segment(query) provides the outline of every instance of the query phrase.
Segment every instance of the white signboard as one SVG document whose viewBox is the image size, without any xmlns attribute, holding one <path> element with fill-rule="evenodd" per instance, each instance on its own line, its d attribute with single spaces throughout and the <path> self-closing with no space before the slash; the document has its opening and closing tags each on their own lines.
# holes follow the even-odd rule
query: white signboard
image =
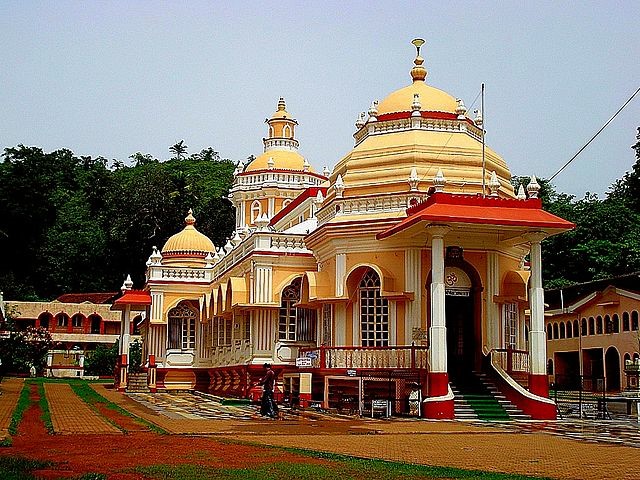
<svg viewBox="0 0 640 480">
<path fill-rule="evenodd" d="M 313 359 L 309 357 L 299 357 L 297 358 L 296 359 L 296 366 L 300 368 L 305 368 L 312 367 L 312 363 Z"/>
</svg>

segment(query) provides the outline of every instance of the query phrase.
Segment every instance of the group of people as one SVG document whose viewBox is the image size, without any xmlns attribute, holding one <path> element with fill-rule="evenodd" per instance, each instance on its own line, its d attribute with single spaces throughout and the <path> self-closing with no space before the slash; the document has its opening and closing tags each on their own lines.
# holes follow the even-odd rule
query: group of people
<svg viewBox="0 0 640 480">
<path fill-rule="evenodd" d="M 274 390 L 276 375 L 268 362 L 263 365 L 266 371 L 264 376 L 257 383 L 263 387 L 263 391 L 261 399 L 260 414 L 263 416 L 275 419 L 278 418 L 279 410 L 274 398 Z"/>
</svg>

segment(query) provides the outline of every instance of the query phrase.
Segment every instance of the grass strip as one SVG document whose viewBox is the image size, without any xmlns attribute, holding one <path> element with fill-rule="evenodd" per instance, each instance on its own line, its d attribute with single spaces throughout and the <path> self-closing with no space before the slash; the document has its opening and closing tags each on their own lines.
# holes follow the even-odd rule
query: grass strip
<svg viewBox="0 0 640 480">
<path fill-rule="evenodd" d="M 39 397 L 39 406 L 41 410 L 41 418 L 48 433 L 53 435 L 54 430 L 51 418 L 51 414 L 49 409 L 48 400 L 47 400 L 44 388 L 44 384 L 40 382 L 37 385 Z"/>
<path fill-rule="evenodd" d="M 30 395 L 30 388 L 29 384 L 25 383 L 21 391 L 18 401 L 14 410 L 12 414 L 10 424 L 8 428 L 9 434 L 13 436 L 17 434 L 18 429 L 19 425 L 22 420 L 24 413 L 28 408 L 31 404 Z"/>
<path fill-rule="evenodd" d="M 132 414 L 118 405 L 110 401 L 102 396 L 92 388 L 85 382 L 79 381 L 69 383 L 73 391 L 84 401 L 96 411 L 95 405 L 99 404 L 122 415 L 126 416 L 147 427 L 152 431 L 159 434 L 168 434 L 165 430 L 150 422 L 142 418 Z"/>
<path fill-rule="evenodd" d="M 36 480 L 37 477 L 32 474 L 32 471 L 49 467 L 52 463 L 18 457 L 10 456 L 0 456 L 0 477 L 4 480 Z"/>
<path fill-rule="evenodd" d="M 412 480 L 432 478 L 447 479 L 519 480 L 541 478 L 526 476 L 446 467 L 409 464 L 380 460 L 360 458 L 334 454 L 326 454 L 295 449 L 282 449 L 290 452 L 322 459 L 328 463 L 318 464 L 303 462 L 278 462 L 238 468 L 220 468 L 191 464 L 171 465 L 167 464 L 136 467 L 133 471 L 148 478 L 163 480 L 204 480 L 212 478 L 234 480 L 276 480 L 284 478 L 306 480 L 310 478 L 320 480 L 348 479 L 359 480 L 374 478 L 378 480 Z"/>
</svg>

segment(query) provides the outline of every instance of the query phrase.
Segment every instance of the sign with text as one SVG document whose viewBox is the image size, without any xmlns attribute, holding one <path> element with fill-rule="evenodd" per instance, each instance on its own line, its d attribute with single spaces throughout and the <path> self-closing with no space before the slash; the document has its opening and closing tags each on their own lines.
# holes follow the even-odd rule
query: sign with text
<svg viewBox="0 0 640 480">
<path fill-rule="evenodd" d="M 296 367 L 303 368 L 313 367 L 312 366 L 313 359 L 310 357 L 300 357 L 296 358 Z"/>
</svg>

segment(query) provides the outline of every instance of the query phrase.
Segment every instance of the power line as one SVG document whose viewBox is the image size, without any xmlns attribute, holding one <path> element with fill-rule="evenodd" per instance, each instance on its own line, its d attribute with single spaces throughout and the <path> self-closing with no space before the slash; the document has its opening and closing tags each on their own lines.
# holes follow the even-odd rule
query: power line
<svg viewBox="0 0 640 480">
<path fill-rule="evenodd" d="M 640 91 L 640 86 L 631 96 L 617 111 L 594 135 L 590 138 L 588 142 L 577 151 L 554 175 L 549 178 L 550 182 L 567 167 L 588 145 L 610 124 L 614 119 L 633 99 Z"/>
</svg>

